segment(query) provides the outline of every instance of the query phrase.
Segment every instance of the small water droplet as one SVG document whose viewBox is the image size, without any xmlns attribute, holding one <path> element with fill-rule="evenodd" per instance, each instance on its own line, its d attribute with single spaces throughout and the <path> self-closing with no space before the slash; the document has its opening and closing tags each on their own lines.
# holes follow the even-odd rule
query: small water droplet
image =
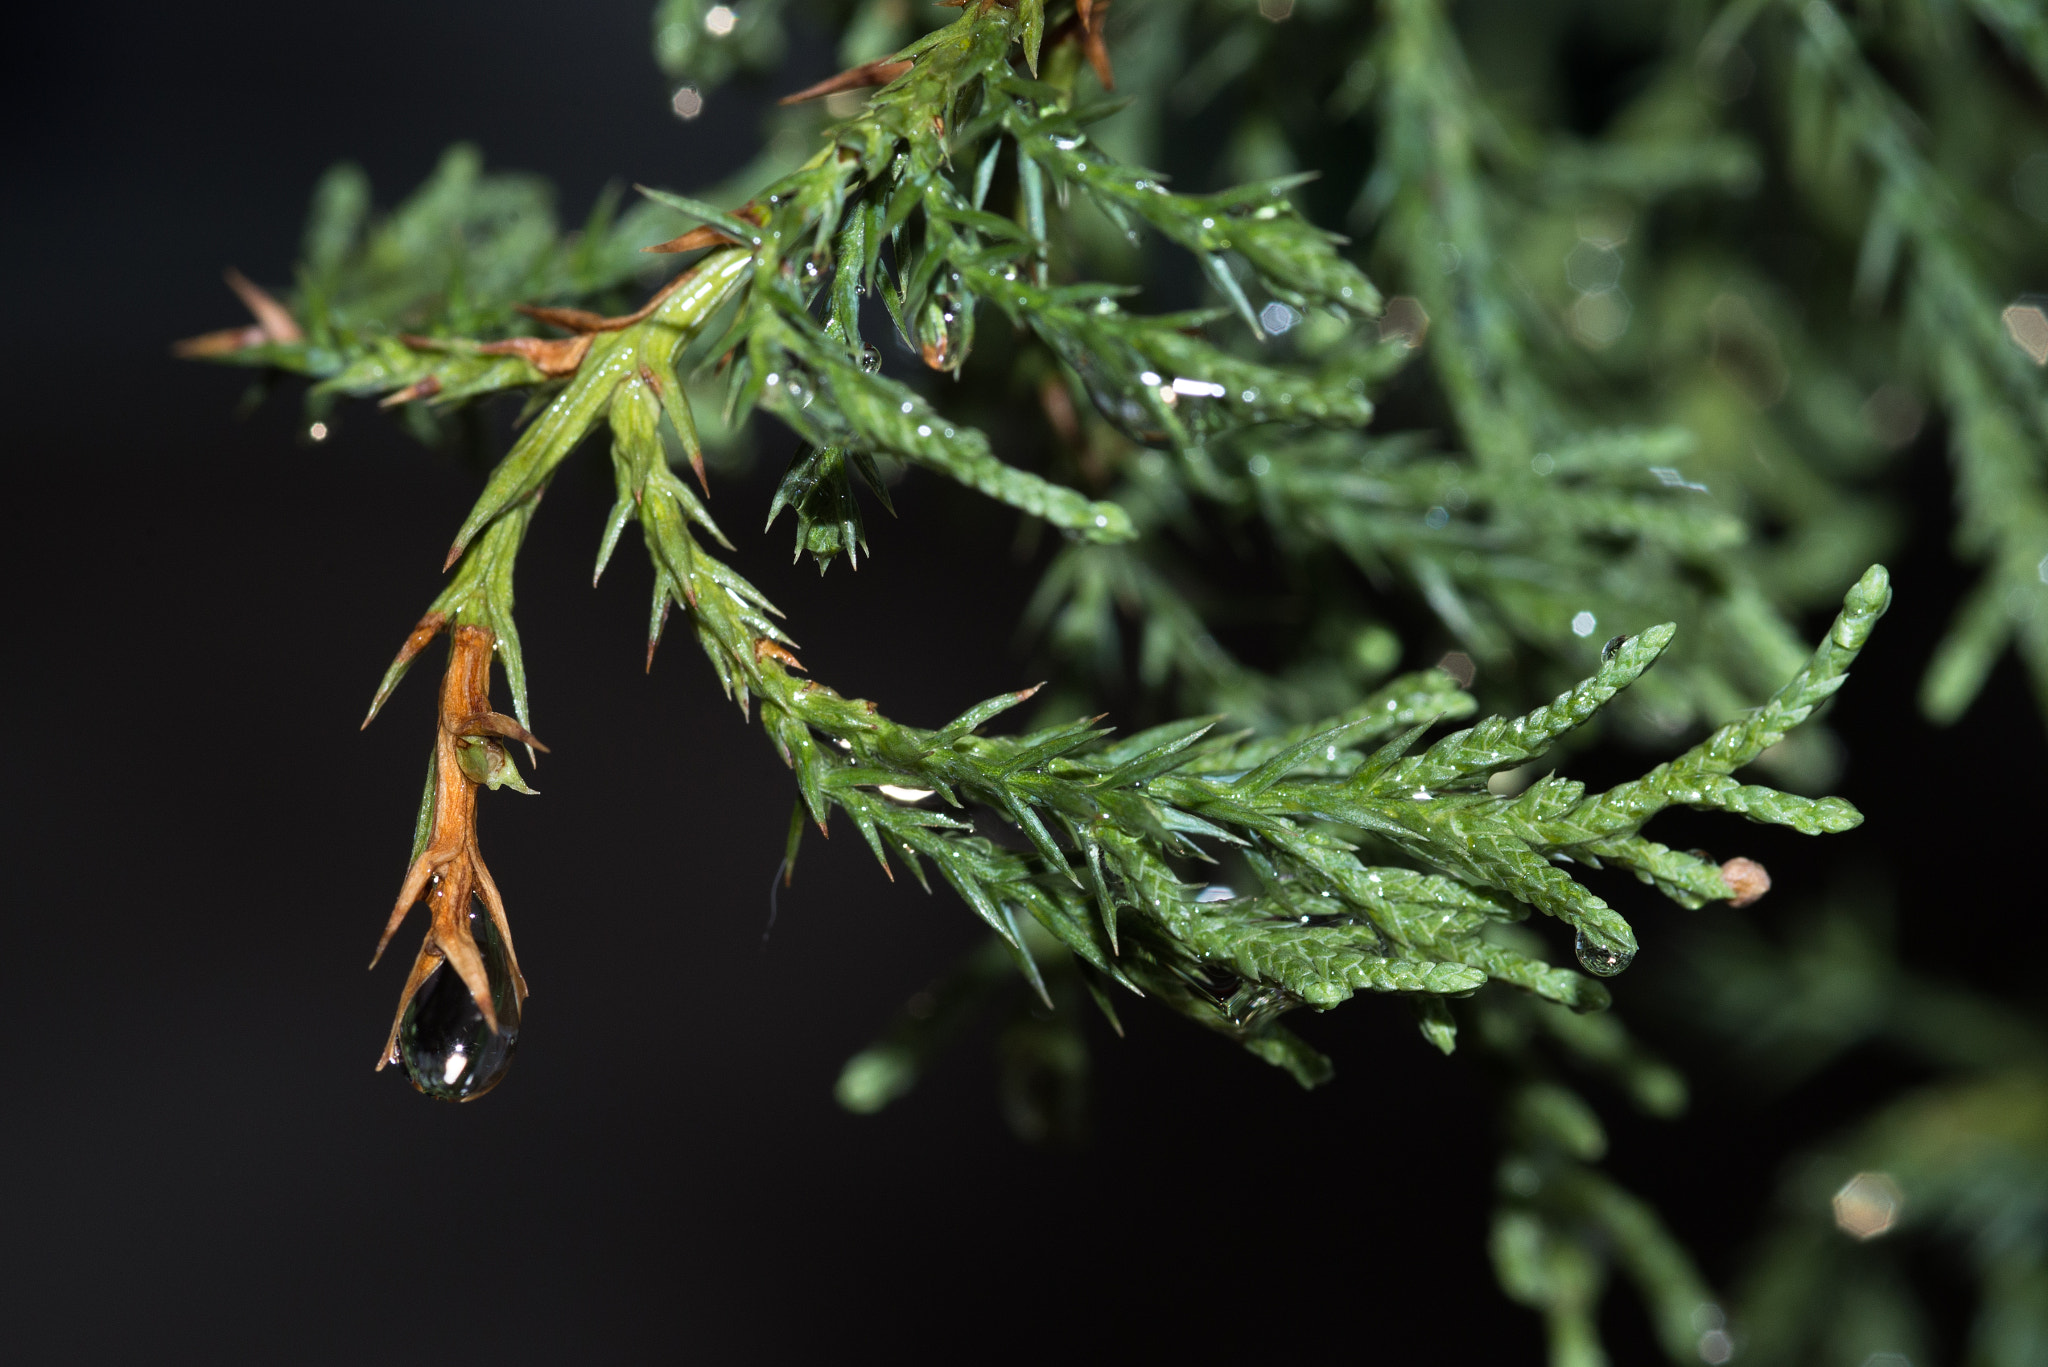
<svg viewBox="0 0 2048 1367">
<path fill-rule="evenodd" d="M 1598 977 L 1611 977 L 1627 969 L 1635 956 L 1634 951 L 1620 949 L 1604 945 L 1592 939 L 1582 929 L 1575 932 L 1574 949 L 1579 962 L 1586 971 Z"/>
<path fill-rule="evenodd" d="M 1609 639 L 1603 646 L 1601 652 L 1601 657 L 1603 661 L 1611 660 L 1619 651 L 1623 645 L 1633 637 L 1629 634 L 1620 634 Z"/>
<path fill-rule="evenodd" d="M 1092 357 L 1084 353 L 1075 358 L 1076 369 L 1092 402 L 1105 417 L 1127 435 L 1145 446 L 1162 447 L 1170 444 L 1169 435 L 1153 412 L 1128 392 L 1115 376 L 1104 371 Z M 1139 380 L 1148 387 L 1157 386 L 1159 377 L 1154 372 L 1146 372 Z"/>
<path fill-rule="evenodd" d="M 935 370 L 957 372 L 967 357 L 973 338 L 973 315 L 971 302 L 963 296 L 953 298 L 941 292 L 921 312 L 917 330 L 918 350 L 925 364 Z"/>
<path fill-rule="evenodd" d="M 488 912 L 473 900 L 469 912 L 469 929 L 486 967 L 492 1003 L 501 1028 L 494 1034 L 460 976 L 444 962 L 420 987 L 406 1008 L 399 1030 L 399 1054 L 417 1090 L 433 1098 L 452 1101 L 474 1100 L 498 1084 L 510 1068 L 520 1029 L 520 1007 L 515 977 L 506 943 Z"/>
<path fill-rule="evenodd" d="M 862 350 L 860 363 L 863 371 L 871 374 L 878 372 L 882 364 L 882 355 L 878 348 L 872 345 L 867 345 Z"/>
</svg>

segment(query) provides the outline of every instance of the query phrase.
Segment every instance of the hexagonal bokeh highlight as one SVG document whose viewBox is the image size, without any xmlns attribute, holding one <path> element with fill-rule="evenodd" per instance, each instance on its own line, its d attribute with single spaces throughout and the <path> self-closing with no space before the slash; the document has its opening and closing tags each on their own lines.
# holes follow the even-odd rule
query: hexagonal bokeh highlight
<svg viewBox="0 0 2048 1367">
<path fill-rule="evenodd" d="M 1869 1241 L 1889 1232 L 1896 1224 L 1903 1206 L 1904 1194 L 1896 1180 L 1884 1172 L 1858 1172 L 1832 1198 L 1833 1219 L 1839 1230 L 1860 1241 Z"/>
</svg>

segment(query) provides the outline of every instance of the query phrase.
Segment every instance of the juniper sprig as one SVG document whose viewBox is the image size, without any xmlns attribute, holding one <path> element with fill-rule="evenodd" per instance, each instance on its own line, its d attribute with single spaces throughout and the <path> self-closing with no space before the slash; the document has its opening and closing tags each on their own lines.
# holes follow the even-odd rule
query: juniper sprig
<svg viewBox="0 0 2048 1367">
<path fill-rule="evenodd" d="M 508 743 L 538 747 L 513 587 L 519 551 L 552 479 L 592 439 L 607 443 L 617 498 L 596 536 L 595 583 L 635 523 L 654 570 L 645 663 L 679 614 L 742 715 L 757 718 L 796 783 L 783 874 L 796 874 L 806 826 L 850 822 L 884 870 L 950 886 L 991 936 L 841 1073 L 840 1101 L 869 1112 L 903 1095 L 962 1024 L 1005 991 L 1052 1009 L 1003 1028 L 1006 1109 L 1028 1135 L 1070 1132 L 1089 1060 L 1081 1019 L 1159 1003 L 1314 1087 L 1335 1070 L 1292 1025 L 1361 993 L 1401 995 L 1434 1049 L 1475 1045 L 1498 1089 L 1504 1148 L 1491 1250 L 1504 1289 L 1545 1316 L 1556 1363 L 1599 1362 L 1598 1301 L 1610 1271 L 1632 1280 L 1673 1359 L 1702 1356 L 1703 1278 L 1652 1208 L 1600 1169 L 1607 1135 L 1566 1063 L 1659 1117 L 1681 1110 L 1686 1086 L 1603 1010 L 1656 902 L 1751 904 L 1771 883 L 1760 864 L 1667 848 L 1647 827 L 1675 806 L 1823 835 L 1859 824 L 1853 805 L 1749 781 L 1753 768 L 1820 781 L 1799 748 L 1888 605 L 1890 518 L 1870 491 L 1914 382 L 1948 413 L 1969 542 L 1989 568 L 1928 676 L 1929 710 L 1952 717 L 2010 640 L 2042 667 L 2040 401 L 1992 266 L 1957 245 L 1969 178 L 1927 147 L 1850 22 L 1820 0 L 1674 17 L 1667 60 L 1599 136 L 1563 131 L 1505 97 L 1442 0 L 1120 3 L 1113 31 L 1103 1 L 973 0 L 929 27 L 897 0 L 819 4 L 842 21 L 844 72 L 797 94 L 742 187 L 604 198 L 578 231 L 560 232 L 543 187 L 457 148 L 409 199 L 377 217 L 360 171 L 336 169 L 319 188 L 294 288 L 273 294 L 232 277 L 255 322 L 185 342 L 184 355 L 305 377 L 316 441 L 352 399 L 372 399 L 429 439 L 466 429 L 501 395 L 519 410 L 514 437 L 446 549 L 447 578 L 374 691 L 372 720 L 437 635 L 452 651 L 414 852 L 387 934 L 422 900 L 432 920 L 387 1048 L 435 1096 L 480 1095 L 507 1066 L 524 983 L 475 835 L 476 788 L 525 787 Z M 1028 613 L 1060 672 L 922 727 L 805 676 L 793 627 L 747 577 L 713 513 L 713 475 L 745 461 L 746 432 L 793 435 L 797 447 L 765 510 L 822 569 L 869 554 L 862 509 L 908 472 L 1055 537 Z M 1746 216 L 1779 176 L 1798 190 L 1769 209 L 1857 223 L 1856 299 L 1902 338 L 1939 339 L 1900 380 L 1861 331 L 1803 317 L 1766 266 L 1728 259 L 1712 215 Z M 692 102 L 778 59 L 788 5 L 662 0 L 655 48 Z M 1238 183 L 1187 188 L 1156 167 L 1188 161 L 1167 129 L 1278 73 L 1218 154 Z M 1278 577 L 1304 630 L 1266 657 L 1218 626 L 1217 602 L 1252 572 Z M 1564 774 L 1573 745 L 1609 718 L 1673 757 L 1600 792 Z M 1748 43 L 1780 55 L 1787 151 L 1719 94 Z M 2048 40 L 2027 14 L 1984 0 L 1977 20 L 2039 66 Z M 1870 1141 L 1926 1156 L 1938 1097 Z M 1839 615 L 1810 654 L 1795 623 L 1848 583 Z M 1825 1034 L 1792 992 L 1759 1017 Z M 513 717 L 490 708 L 490 661 L 504 668 Z M 2037 1267 L 1993 1297 L 2010 1320 Z M 1133 730 L 1093 713 L 1113 693 Z"/>
<path fill-rule="evenodd" d="M 930 469 L 1091 542 L 1115 544 L 1136 534 L 1126 512 L 997 460 L 986 437 L 876 367 L 861 333 L 860 296 L 872 288 L 930 369 L 951 372 L 966 362 L 980 303 L 1036 336 L 1114 424 L 1174 452 L 1198 487 L 1217 478 L 1208 452 L 1242 433 L 1312 443 L 1318 430 L 1356 430 L 1372 412 L 1360 363 L 1281 366 L 1208 339 L 1220 313 L 1128 314 L 1104 284 L 1049 284 L 1048 201 L 1068 191 L 1197 253 L 1253 337 L 1260 325 L 1234 270 L 1286 307 L 1371 315 L 1379 295 L 1289 203 L 1287 180 L 1189 197 L 1092 149 L 1071 92 L 1032 77 L 1041 13 L 984 4 L 901 51 L 862 112 L 831 127 L 818 154 L 735 210 L 650 191 L 701 226 L 655 247 L 703 254 L 637 309 L 611 317 L 564 305 L 467 304 L 440 322 L 534 318 L 569 334 L 561 338 L 422 336 L 368 319 L 355 295 L 304 291 L 305 339 L 254 347 L 263 360 L 325 376 L 322 385 L 442 408 L 502 389 L 527 391 L 534 415 L 490 478 L 447 553 L 456 573 L 380 686 L 372 715 L 437 627 L 494 632 L 522 726 L 528 723 L 526 669 L 512 614 L 512 562 L 540 495 L 563 460 L 604 424 L 620 494 L 600 542 L 600 575 L 628 521 L 638 520 L 656 570 L 649 661 L 671 608 L 683 609 L 729 697 L 760 716 L 821 829 L 838 809 L 860 830 L 886 871 L 898 858 L 923 882 L 927 860 L 999 937 L 1038 992 L 1047 988 L 1020 926 L 1033 921 L 1097 976 L 1191 1014 L 1313 1083 L 1328 1066 L 1276 1023 L 1293 1006 L 1331 1007 L 1359 990 L 1456 996 L 1498 979 L 1583 1010 L 1606 1004 L 1598 984 L 1488 937 L 1534 908 L 1573 927 L 1583 963 L 1614 972 L 1636 953 L 1628 921 L 1565 870 L 1616 864 L 1685 906 L 1736 895 L 1717 867 L 1642 837 L 1643 823 L 1679 802 L 1818 832 L 1854 825 L 1853 808 L 1740 784 L 1732 777 L 1833 691 L 1889 595 L 1881 570 L 1865 575 L 1821 652 L 1771 703 L 1638 781 L 1595 795 L 1557 776 L 1502 798 L 1487 780 L 1535 761 L 1647 671 L 1673 639 L 1669 624 L 1620 640 L 1593 676 L 1536 712 L 1459 732 L 1409 755 L 1424 729 L 1472 705 L 1444 673 L 1402 676 L 1337 717 L 1278 736 L 1212 736 L 1213 717 L 1170 724 L 1118 742 L 1089 720 L 998 739 L 977 732 L 1031 691 L 995 698 L 932 732 L 897 723 L 796 673 L 796 655 L 771 603 L 703 543 L 730 548 L 700 496 L 671 470 L 664 434 L 705 478 L 685 376 L 693 364 L 722 366 L 733 421 L 758 406 L 807 442 L 776 502 L 798 512 L 801 542 L 822 559 L 858 540 L 844 483 L 882 458 Z M 1259 883 L 1247 896 L 1203 903 L 1186 873 L 1226 849 L 1240 851 Z M 542 250 L 519 281 L 617 280 L 588 248 L 580 277 Z M 973 832 L 974 808 L 1007 823 L 1027 844 L 1013 851 Z M 371 263 L 341 254 L 306 276 L 373 282 Z M 982 208 L 1006 161 L 1017 181 L 1012 218 Z"/>
</svg>

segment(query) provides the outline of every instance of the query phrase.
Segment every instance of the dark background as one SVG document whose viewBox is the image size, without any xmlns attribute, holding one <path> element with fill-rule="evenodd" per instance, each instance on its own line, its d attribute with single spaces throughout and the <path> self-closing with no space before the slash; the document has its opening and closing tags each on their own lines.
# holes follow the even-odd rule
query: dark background
<svg viewBox="0 0 2048 1367">
<path fill-rule="evenodd" d="M 1469 1058 L 1436 1058 L 1398 1003 L 1367 1000 L 1303 1027 L 1338 1059 L 1339 1081 L 1318 1093 L 1140 1003 L 1125 1007 L 1128 1041 L 1098 1036 L 1095 1137 L 1075 1153 L 1024 1148 L 1001 1125 L 983 1039 L 878 1118 L 843 1114 L 829 1096 L 839 1064 L 978 933 L 956 898 L 886 883 L 850 834 L 809 845 L 771 938 L 762 935 L 792 788 L 764 739 L 721 700 L 685 632 L 640 672 L 647 573 L 629 544 L 597 593 L 586 578 L 609 488 L 602 470 L 558 480 L 521 563 L 521 621 L 547 759 L 536 799 L 489 798 L 482 831 L 534 990 L 517 1068 L 481 1105 L 439 1106 L 372 1068 L 419 924 L 375 975 L 361 971 L 402 870 L 431 722 L 431 687 L 412 680 L 368 733 L 355 730 L 379 671 L 438 584 L 437 561 L 479 478 L 363 410 L 321 447 L 303 443 L 295 393 L 237 420 L 246 373 L 171 362 L 169 339 L 240 321 L 220 268 L 285 283 L 311 183 L 335 159 L 360 160 L 389 204 L 456 138 L 555 179 L 571 220 L 611 178 L 703 185 L 748 158 L 761 92 L 721 91 L 693 124 L 669 115 L 642 4 L 382 3 L 334 9 L 272 5 L 42 7 L 5 45 L 5 561 L 5 948 L 0 960 L 0 1352 L 15 1361 L 97 1361 L 181 1353 L 228 1361 L 792 1361 L 886 1350 L 914 1359 L 1194 1352 L 1536 1361 L 1538 1322 L 1499 1297 L 1483 1252 L 1493 1150 L 1486 1093 Z M 1916 965 L 2022 992 L 2031 909 L 2000 899 L 1991 849 L 2036 835 L 2024 797 L 2042 767 L 2041 729 L 2010 663 L 1962 728 L 1935 734 L 1910 712 L 1915 676 L 1965 578 L 1946 556 L 1938 433 L 1903 476 L 1923 524 L 1895 567 L 1901 597 L 1834 718 L 1856 753 L 1841 787 L 1873 820 L 1822 850 L 1766 830 L 1740 835 L 1774 871 L 1785 906 L 1854 871 L 1894 886 Z M 766 475 L 715 490 L 742 567 L 787 610 L 813 670 L 907 721 L 936 725 L 968 702 L 1039 677 L 1013 631 L 1031 574 L 1006 554 L 1012 523 L 912 477 L 859 576 L 787 567 L 788 524 L 756 534 Z M 1616 1171 L 1660 1202 L 1718 1279 L 1736 1267 L 1790 1146 L 1824 1135 L 1899 1073 L 1862 1058 L 1769 1111 L 1727 1074 L 1697 1070 L 1697 1114 L 1675 1129 L 1617 1115 Z M 1661 1002 L 1691 915 L 1624 899 L 1661 971 L 1619 980 L 1617 1001 L 1682 1058 L 1714 1057 Z M 1645 1360 L 1639 1314 L 1612 1297 L 1616 1360 Z M 826 46 L 797 51 L 780 89 L 826 74 Z M 910 601 L 937 615 L 938 633 L 880 608 Z M 1927 792 L 2006 799 L 1925 809 Z"/>
</svg>

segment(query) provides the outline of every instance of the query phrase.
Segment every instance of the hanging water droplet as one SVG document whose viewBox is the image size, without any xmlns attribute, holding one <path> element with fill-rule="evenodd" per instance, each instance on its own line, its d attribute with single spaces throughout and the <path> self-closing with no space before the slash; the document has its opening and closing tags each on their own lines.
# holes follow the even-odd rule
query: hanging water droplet
<svg viewBox="0 0 2048 1367">
<path fill-rule="evenodd" d="M 920 357 L 929 368 L 944 371 L 957 371 L 966 359 L 973 338 L 973 313 L 969 298 L 939 293 L 922 311 L 917 331 Z"/>
<path fill-rule="evenodd" d="M 1581 929 L 1575 933 L 1574 950 L 1579 962 L 1587 972 L 1600 977 L 1611 977 L 1624 971 L 1632 962 L 1636 952 L 1632 950 L 1624 950 L 1604 945 L 1592 939 Z"/>
<path fill-rule="evenodd" d="M 1134 440 L 1144 445 L 1163 448 L 1171 445 L 1170 435 L 1155 414 L 1118 382 L 1117 377 L 1107 373 L 1085 352 L 1071 358 L 1089 396 L 1095 406 L 1109 421 Z"/>
<path fill-rule="evenodd" d="M 399 1026 L 399 1052 L 416 1089 L 430 1097 L 461 1102 L 479 1097 L 499 1083 L 509 1069 L 519 1033 L 520 1011 L 516 980 L 506 943 L 488 912 L 473 900 L 469 910 L 469 929 L 484 962 L 500 1030 L 494 1035 L 461 977 L 445 962 L 429 976 L 410 1001 Z"/>
<path fill-rule="evenodd" d="M 882 355 L 878 348 L 872 345 L 867 345 L 862 350 L 860 363 L 863 371 L 871 374 L 879 371 L 882 364 Z"/>
</svg>

